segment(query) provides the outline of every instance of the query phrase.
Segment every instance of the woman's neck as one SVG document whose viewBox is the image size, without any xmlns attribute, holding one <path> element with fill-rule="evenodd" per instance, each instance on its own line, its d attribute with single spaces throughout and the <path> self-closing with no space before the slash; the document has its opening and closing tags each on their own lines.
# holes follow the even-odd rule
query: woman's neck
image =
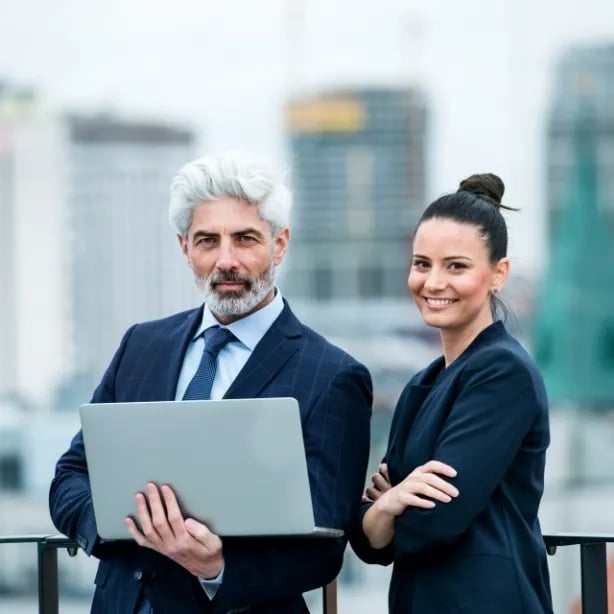
<svg viewBox="0 0 614 614">
<path fill-rule="evenodd" d="M 482 318 L 478 318 L 469 324 L 457 329 L 441 329 L 440 334 L 446 368 L 459 357 L 482 331 L 494 322 L 491 313 Z"/>
</svg>

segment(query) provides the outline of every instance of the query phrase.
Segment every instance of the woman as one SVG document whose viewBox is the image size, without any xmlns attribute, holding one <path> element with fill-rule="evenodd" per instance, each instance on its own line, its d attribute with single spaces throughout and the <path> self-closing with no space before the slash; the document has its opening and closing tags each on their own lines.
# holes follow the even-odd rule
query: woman
<svg viewBox="0 0 614 614">
<path fill-rule="evenodd" d="M 461 183 L 458 191 L 435 200 L 421 216 L 414 239 L 409 287 L 426 325 L 438 327 L 444 355 L 413 377 L 401 395 L 394 415 L 385 459 L 363 504 L 360 530 L 351 539 L 355 552 L 366 562 L 394 564 L 389 595 L 390 613 L 433 614 L 539 614 L 552 612 L 546 553 L 537 516 L 543 485 L 545 455 L 549 440 L 548 405 L 542 378 L 528 354 L 496 318 L 497 294 L 503 287 L 509 274 L 506 225 L 500 210 L 504 184 L 495 174 L 474 175 Z"/>
</svg>

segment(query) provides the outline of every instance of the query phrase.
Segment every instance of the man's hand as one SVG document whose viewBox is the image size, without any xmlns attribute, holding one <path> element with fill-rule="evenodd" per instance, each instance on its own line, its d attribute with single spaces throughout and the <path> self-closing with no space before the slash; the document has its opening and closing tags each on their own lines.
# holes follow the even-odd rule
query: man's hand
<svg viewBox="0 0 614 614">
<path fill-rule="evenodd" d="M 131 535 L 140 546 L 152 549 L 166 556 L 185 568 L 195 576 L 208 579 L 216 578 L 224 567 L 221 539 L 209 530 L 207 526 L 192 519 L 184 519 L 173 491 L 168 485 L 163 485 L 159 490 L 156 484 L 149 482 L 146 489 L 147 497 L 142 493 L 137 493 L 136 500 L 137 518 L 142 528 L 141 532 L 133 519 L 129 517 L 126 520 L 127 527 Z"/>
</svg>

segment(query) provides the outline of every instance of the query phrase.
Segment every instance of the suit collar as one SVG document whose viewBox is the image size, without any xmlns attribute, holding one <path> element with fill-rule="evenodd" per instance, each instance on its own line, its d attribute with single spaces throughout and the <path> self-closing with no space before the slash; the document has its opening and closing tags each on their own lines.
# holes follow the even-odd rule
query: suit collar
<svg viewBox="0 0 614 614">
<path fill-rule="evenodd" d="M 288 304 L 284 299 L 284 309 L 254 349 L 250 357 L 225 394 L 223 398 L 251 398 L 257 396 L 284 365 L 300 348 L 300 339 L 304 333 L 304 328 L 290 309 Z"/>
<path fill-rule="evenodd" d="M 187 349 L 202 321 L 203 308 L 202 306 L 191 311 L 187 312 L 187 317 L 178 322 L 168 333 L 167 337 L 171 343 L 169 350 L 170 357 L 168 361 L 169 371 L 167 380 L 167 387 L 165 396 L 166 400 L 171 400 L 175 398 L 177 383 Z"/>
<path fill-rule="evenodd" d="M 444 364 L 444 358 L 441 356 L 431 363 L 431 364 L 418 374 L 412 384 L 417 387 L 422 387 L 430 388 L 436 381 L 438 382 L 461 369 L 464 364 L 476 353 L 494 343 L 498 343 L 502 339 L 508 335 L 503 324 L 499 319 L 481 331 L 456 360 L 446 368 Z"/>
</svg>

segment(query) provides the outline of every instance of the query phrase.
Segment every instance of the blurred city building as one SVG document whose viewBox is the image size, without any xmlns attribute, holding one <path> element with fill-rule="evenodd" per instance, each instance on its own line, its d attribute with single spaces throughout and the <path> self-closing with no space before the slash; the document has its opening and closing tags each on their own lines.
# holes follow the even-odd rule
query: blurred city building
<svg viewBox="0 0 614 614">
<path fill-rule="evenodd" d="M 49 110 L 32 90 L 6 85 L 0 87 L 0 319 L 0 396 L 17 399 L 20 406 L 48 407 L 56 396 L 69 410 L 88 399 L 126 328 L 133 322 L 158 317 L 193 306 L 199 299 L 167 218 L 169 183 L 179 167 L 193 156 L 193 136 L 190 130 L 161 122 L 124 120 L 104 115 L 84 116 L 70 115 Z"/>
<path fill-rule="evenodd" d="M 65 373 L 68 342 L 68 299 L 66 273 L 65 189 L 61 122 L 32 90 L 7 83 L 0 85 L 0 323 L 0 396 L 10 396 L 21 408 L 49 397 L 49 393 Z"/>
<path fill-rule="evenodd" d="M 574 165 L 574 132 L 578 113 L 588 107 L 592 108 L 597 170 L 597 189 L 599 205 L 603 210 L 610 228 L 614 228 L 614 125 L 614 43 L 600 45 L 590 45 L 569 48 L 561 57 L 556 66 L 553 92 L 547 122 L 547 180 L 546 185 L 551 234 L 557 229 L 566 200 L 566 192 L 569 186 L 568 181 Z"/>
<path fill-rule="evenodd" d="M 535 337 L 535 353 L 545 377 L 551 402 L 555 406 L 573 406 L 585 409 L 614 410 L 614 295 L 612 291 L 614 284 L 614 236 L 607 224 L 601 200 L 605 195 L 601 188 L 604 176 L 614 174 L 614 157 L 609 168 L 599 158 L 599 123 L 596 111 L 590 105 L 576 110 L 572 138 L 572 162 L 567 175 L 567 185 L 557 209 L 559 213 L 553 236 L 549 269 L 542 285 L 541 304 L 537 315 Z"/>
<path fill-rule="evenodd" d="M 424 96 L 417 89 L 369 89 L 365 88 L 326 92 L 320 95 L 291 102 L 287 109 L 295 203 L 293 243 L 285 292 L 291 297 L 326 302 L 337 300 L 404 298 L 407 292 L 405 278 L 408 267 L 410 233 L 425 203 L 427 110 Z"/>
<path fill-rule="evenodd" d="M 551 405 L 551 440 L 546 467 L 546 489 L 540 512 L 541 525 L 549 532 L 610 533 L 613 500 L 614 422 L 614 298 L 611 289 L 614 284 L 612 264 L 614 260 L 614 182 L 614 46 L 574 48 L 567 51 L 558 65 L 547 139 L 547 182 L 551 245 L 548 265 L 539 289 L 533 339 L 534 354 L 544 375 Z M 556 611 L 569 611 L 567 605 L 578 595 L 577 562 L 570 553 L 560 553 L 550 561 Z"/>
<path fill-rule="evenodd" d="M 365 86 L 327 91 L 293 100 L 285 108 L 294 196 L 292 241 L 281 282 L 282 290 L 303 319 L 368 365 L 375 380 L 375 408 L 391 410 L 402 387 L 412 373 L 429 362 L 436 351 L 432 341 L 437 337 L 425 330 L 418 313 L 410 304 L 407 286 L 412 231 L 426 202 L 428 113 L 425 94 L 417 88 Z"/>
<path fill-rule="evenodd" d="M 108 116 L 73 116 L 67 117 L 67 206 L 70 252 L 71 335 L 75 373 L 74 384 L 81 390 L 89 387 L 91 392 L 108 364 L 125 329 L 137 320 L 148 320 L 186 309 L 199 302 L 192 279 L 167 216 L 170 181 L 180 167 L 193 157 L 193 134 L 186 128 L 141 121 L 124 121 Z"/>
</svg>

